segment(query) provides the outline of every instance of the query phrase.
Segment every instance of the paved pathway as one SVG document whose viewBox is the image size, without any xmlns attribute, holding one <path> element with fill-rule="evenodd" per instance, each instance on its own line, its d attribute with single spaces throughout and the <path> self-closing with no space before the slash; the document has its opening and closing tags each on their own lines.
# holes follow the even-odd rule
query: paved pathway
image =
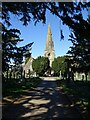
<svg viewBox="0 0 90 120">
<path fill-rule="evenodd" d="M 39 86 L 31 91 L 29 91 L 23 95 L 11 104 L 3 107 L 3 118 L 7 118 L 7 120 L 12 119 L 12 120 L 16 120 L 24 118 L 26 120 L 52 120 L 58 118 L 75 118 L 80 119 L 81 117 L 77 110 L 75 108 L 71 103 L 66 95 L 61 91 L 59 87 L 57 87 L 56 82 L 56 81 L 52 79 L 53 80 L 48 79 L 50 80 L 45 79 L 47 80 L 43 80 Z"/>
</svg>

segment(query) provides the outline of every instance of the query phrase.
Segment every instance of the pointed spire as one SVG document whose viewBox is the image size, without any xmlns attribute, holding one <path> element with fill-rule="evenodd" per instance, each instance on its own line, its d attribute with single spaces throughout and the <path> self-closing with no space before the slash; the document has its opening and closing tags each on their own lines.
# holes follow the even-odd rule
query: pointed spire
<svg viewBox="0 0 90 120">
<path fill-rule="evenodd" d="M 50 26 L 50 22 L 48 25 L 48 28 L 47 37 L 47 41 L 46 41 L 48 45 L 49 40 L 50 41 L 52 41 L 52 34 Z"/>
<path fill-rule="evenodd" d="M 46 58 L 47 56 L 50 62 L 50 68 L 52 65 L 53 60 L 54 62 L 55 53 L 54 48 L 54 44 L 52 38 L 52 34 L 50 26 L 50 22 L 48 25 L 48 29 L 46 43 L 45 54 L 44 55 Z"/>
<path fill-rule="evenodd" d="M 49 35 L 53 34 L 51 33 L 50 22 L 48 25 L 48 35 Z"/>
<path fill-rule="evenodd" d="M 50 50 L 50 49 L 54 50 L 54 44 L 52 39 L 52 35 L 50 26 L 50 22 L 48 25 L 48 30 L 46 43 L 46 50 Z"/>
</svg>

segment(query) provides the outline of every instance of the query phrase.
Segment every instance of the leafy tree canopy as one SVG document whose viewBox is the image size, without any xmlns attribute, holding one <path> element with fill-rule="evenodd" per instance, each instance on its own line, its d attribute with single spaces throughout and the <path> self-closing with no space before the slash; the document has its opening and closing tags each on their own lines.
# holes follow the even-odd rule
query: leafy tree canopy
<svg viewBox="0 0 90 120">
<path fill-rule="evenodd" d="M 88 9 L 89 5 L 89 2 L 44 2 L 40 3 L 36 2 L 32 3 L 28 2 L 24 2 L 18 3 L 16 2 L 12 3 L 14 2 L 8 3 L 8 2 L 6 3 L 2 3 L 2 18 L 5 22 L 6 24 L 11 25 L 10 20 L 10 13 L 15 15 L 19 17 L 18 18 L 22 23 L 23 21 L 23 25 L 27 25 L 31 20 L 33 20 L 35 24 L 40 21 L 42 21 L 44 24 L 46 21 L 46 10 L 48 10 L 53 14 L 54 14 L 60 18 L 63 22 L 64 23 L 70 27 L 71 28 L 75 27 L 73 26 L 76 21 L 76 18 L 80 16 L 84 16 L 82 14 L 82 10 L 84 9 Z"/>
<path fill-rule="evenodd" d="M 90 49 L 90 15 L 87 20 L 83 20 L 81 16 L 79 20 L 79 18 L 76 19 L 78 20 L 80 24 L 76 23 L 78 24 L 73 26 L 75 26 L 71 33 L 70 38 L 69 40 L 72 41 L 73 45 L 71 48 L 72 49 L 68 51 L 68 54 L 71 54 L 73 57 L 73 63 L 79 64 L 78 67 L 79 71 L 81 67 L 81 72 L 86 72 L 90 71 L 90 51 L 89 53 Z"/>
<path fill-rule="evenodd" d="M 69 57 L 67 56 L 63 56 L 55 58 L 52 64 L 52 69 L 54 70 L 54 74 L 59 76 L 60 75 L 60 71 L 63 73 L 66 71 L 67 67 L 65 60 L 65 59 Z"/>
<path fill-rule="evenodd" d="M 35 58 L 32 64 L 33 69 L 36 73 L 40 75 L 44 75 L 44 73 L 48 70 L 49 66 L 49 62 L 48 58 L 39 56 L 36 60 Z"/>
<path fill-rule="evenodd" d="M 86 34 L 85 30 L 89 29 L 90 27 L 88 27 L 88 23 L 84 20 L 82 12 L 86 9 L 87 11 L 90 6 L 90 2 L 49 2 L 35 3 L 37 2 L 33 3 L 28 2 L 18 3 L 16 2 L 12 3 L 14 2 L 8 3 L 9 2 L 5 3 L 3 1 L 2 6 L 2 14 L 3 24 L 4 22 L 7 27 L 7 25 L 9 26 L 11 25 L 10 18 L 10 14 L 12 14 L 16 16 L 18 16 L 18 18 L 23 24 L 24 25 L 28 25 L 29 22 L 34 21 L 35 25 L 38 22 L 42 21 L 44 24 L 46 21 L 46 11 L 48 10 L 53 14 L 57 16 L 61 21 L 62 19 L 63 24 L 69 25 L 67 26 L 69 27 L 71 31 L 73 31 L 76 36 L 77 33 L 77 39 L 79 38 L 80 45 L 82 42 L 82 35 L 84 39 L 87 39 L 85 34 L 82 34 L 85 32 Z M 61 32 L 61 38 L 63 39 L 62 29 Z M 74 41 L 74 40 L 71 36 L 72 41 Z M 76 49 L 77 45 L 75 45 L 75 49 Z M 82 52 L 79 50 L 81 54 L 82 56 Z M 84 58 L 83 60 L 85 60 L 85 57 Z M 83 49 L 85 48 L 83 47 L 82 47 Z M 88 35 L 90 35 L 89 33 Z M 73 43 L 75 44 L 75 42 Z M 85 56 L 85 54 L 83 55 Z M 78 36 L 79 35 L 81 36 Z"/>
</svg>

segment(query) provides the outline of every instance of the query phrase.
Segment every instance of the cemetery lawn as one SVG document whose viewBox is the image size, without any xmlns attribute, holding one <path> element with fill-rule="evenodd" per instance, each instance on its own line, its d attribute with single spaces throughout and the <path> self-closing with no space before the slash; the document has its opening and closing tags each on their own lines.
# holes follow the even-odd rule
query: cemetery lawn
<svg viewBox="0 0 90 120">
<path fill-rule="evenodd" d="M 5 83 L 5 79 L 2 85 L 2 92 L 3 98 L 6 97 L 10 96 L 10 97 L 14 99 L 15 98 L 19 96 L 27 91 L 29 91 L 29 90 L 34 88 L 35 87 L 40 83 L 41 79 L 37 77 L 33 78 L 26 78 L 19 80 L 21 79 L 8 79 L 7 83 L 6 81 Z"/>
<path fill-rule="evenodd" d="M 78 109 L 81 113 L 83 117 L 88 117 L 90 113 L 90 91 L 89 93 L 90 89 L 90 81 L 85 82 L 83 81 L 77 81 L 79 80 L 72 82 L 68 83 L 64 80 L 58 80 L 57 83 L 58 86 L 61 87 L 62 91 L 64 91 L 70 99 L 72 102 Z"/>
</svg>

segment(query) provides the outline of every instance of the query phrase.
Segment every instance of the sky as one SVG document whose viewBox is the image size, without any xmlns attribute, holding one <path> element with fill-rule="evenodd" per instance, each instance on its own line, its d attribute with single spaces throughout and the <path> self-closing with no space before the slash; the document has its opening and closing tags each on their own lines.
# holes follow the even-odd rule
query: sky
<svg viewBox="0 0 90 120">
<path fill-rule="evenodd" d="M 43 56 L 44 54 L 45 47 L 46 43 L 47 32 L 48 28 L 48 24 L 50 23 L 50 25 L 52 33 L 52 37 L 54 44 L 55 53 L 55 57 L 66 55 L 66 54 L 69 49 L 69 48 L 72 44 L 69 40 L 68 42 L 69 37 L 69 33 L 70 33 L 69 29 L 66 25 L 62 25 L 62 23 L 60 27 L 60 22 L 60 21 L 57 16 L 50 14 L 52 13 L 47 12 L 46 16 L 47 16 L 46 20 L 46 24 L 44 24 L 41 22 L 37 23 L 36 26 L 35 26 L 33 21 L 32 20 L 28 26 L 23 26 L 22 21 L 21 23 L 18 19 L 18 17 L 11 15 L 11 20 L 12 26 L 10 27 L 15 28 L 16 28 L 20 30 L 21 32 L 20 38 L 25 40 L 19 43 L 18 42 L 18 46 L 22 46 L 32 42 L 34 42 L 33 46 L 32 44 L 32 48 L 31 50 L 32 56 L 33 58 L 37 58 L 39 56 Z M 64 40 L 60 40 L 60 28 L 63 30 L 64 38 Z"/>
</svg>

